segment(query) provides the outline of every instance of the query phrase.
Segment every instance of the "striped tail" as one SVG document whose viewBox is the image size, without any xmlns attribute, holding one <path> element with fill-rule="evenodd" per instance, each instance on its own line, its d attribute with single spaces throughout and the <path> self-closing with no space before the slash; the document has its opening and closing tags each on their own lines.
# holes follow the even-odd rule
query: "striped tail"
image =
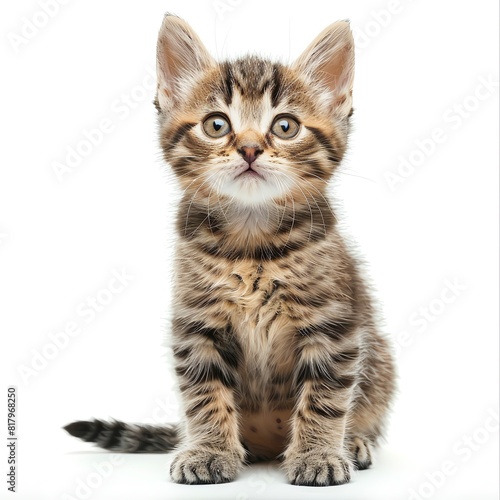
<svg viewBox="0 0 500 500">
<path fill-rule="evenodd" d="M 92 421 L 80 421 L 72 422 L 63 428 L 71 435 L 87 442 L 92 442 L 102 448 L 118 452 L 135 453 L 168 452 L 175 448 L 179 441 L 179 431 L 177 425 L 159 426 L 136 424 L 129 424 L 118 421 L 107 422 L 95 419 Z"/>
</svg>

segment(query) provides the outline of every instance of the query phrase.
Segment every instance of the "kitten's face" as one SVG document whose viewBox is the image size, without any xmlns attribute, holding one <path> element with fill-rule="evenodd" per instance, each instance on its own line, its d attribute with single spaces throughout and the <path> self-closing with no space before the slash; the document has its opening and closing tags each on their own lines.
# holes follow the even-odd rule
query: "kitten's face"
<svg viewBox="0 0 500 500">
<path fill-rule="evenodd" d="M 171 164 L 183 187 L 192 196 L 213 203 L 232 203 L 254 206 L 265 205 L 270 202 L 302 201 L 321 197 L 328 180 L 344 154 L 347 139 L 348 117 L 351 107 L 345 94 L 340 98 L 319 78 L 314 79 L 301 61 L 292 68 L 250 56 L 233 62 L 215 63 L 201 47 L 196 48 L 197 38 L 190 38 L 190 50 L 178 57 L 184 62 L 188 53 L 196 55 L 194 61 L 201 65 L 198 71 L 189 70 L 173 79 L 175 83 L 161 91 L 161 73 L 171 73 L 177 62 L 168 54 L 163 56 L 168 65 L 167 71 L 161 67 L 162 48 L 160 32 L 159 51 L 159 69 L 160 83 L 158 100 L 161 128 L 161 142 L 167 161 Z M 167 17 L 165 23 L 172 19 L 177 29 L 181 22 L 181 35 L 186 33 L 187 25 L 176 18 Z M 333 75 L 338 84 L 340 75 Z M 176 29 L 170 29 L 169 34 L 176 33 Z M 178 40 L 178 50 L 183 49 Z M 197 36 L 190 32 L 189 37 Z"/>
</svg>

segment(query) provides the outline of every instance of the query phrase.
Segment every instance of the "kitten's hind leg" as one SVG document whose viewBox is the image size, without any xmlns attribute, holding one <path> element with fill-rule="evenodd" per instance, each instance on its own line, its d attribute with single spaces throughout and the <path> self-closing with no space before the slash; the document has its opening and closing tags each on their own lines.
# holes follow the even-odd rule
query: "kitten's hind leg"
<svg viewBox="0 0 500 500">
<path fill-rule="evenodd" d="M 352 456 L 353 466 L 358 470 L 364 470 L 370 467 L 372 463 L 372 454 L 373 446 L 369 439 L 364 437 L 355 436 L 350 438 L 348 442 L 349 450 Z"/>
<path fill-rule="evenodd" d="M 391 352 L 386 339 L 378 334 L 375 330 L 366 330 L 366 335 L 364 339 L 364 351 L 363 355 L 364 361 L 361 371 L 354 404 L 349 417 L 348 444 L 355 467 L 359 470 L 367 469 L 371 464 L 373 457 L 373 450 L 383 436 L 387 417 L 395 390 L 395 370 Z"/>
</svg>

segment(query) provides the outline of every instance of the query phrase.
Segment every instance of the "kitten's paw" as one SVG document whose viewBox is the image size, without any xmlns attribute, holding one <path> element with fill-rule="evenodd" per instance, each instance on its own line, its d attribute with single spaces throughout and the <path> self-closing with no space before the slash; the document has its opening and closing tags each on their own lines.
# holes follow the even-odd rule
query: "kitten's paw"
<svg viewBox="0 0 500 500">
<path fill-rule="evenodd" d="M 170 475 L 175 482 L 185 484 L 208 484 L 223 483 L 233 481 L 242 466 L 242 457 L 236 452 L 202 449 L 192 449 L 179 452 L 175 458 L 170 468 Z"/>
<path fill-rule="evenodd" d="M 291 484 L 307 486 L 330 486 L 343 484 L 349 482 L 351 473 L 351 466 L 348 459 L 338 454 L 329 451 L 318 450 L 310 452 L 288 455 L 284 462 L 286 473 Z"/>
<path fill-rule="evenodd" d="M 372 444 L 368 439 L 355 436 L 351 439 L 350 444 L 350 450 L 352 455 L 354 467 L 359 470 L 364 470 L 370 467 L 372 463 Z"/>
</svg>

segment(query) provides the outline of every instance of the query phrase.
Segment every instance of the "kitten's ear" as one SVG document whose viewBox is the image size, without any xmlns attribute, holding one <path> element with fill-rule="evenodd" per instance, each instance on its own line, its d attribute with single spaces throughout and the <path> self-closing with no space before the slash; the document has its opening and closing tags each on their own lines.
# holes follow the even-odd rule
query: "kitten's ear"
<svg viewBox="0 0 500 500">
<path fill-rule="evenodd" d="M 215 63 L 198 36 L 187 23 L 178 17 L 167 14 L 160 29 L 157 45 L 158 102 L 161 109 L 166 110 L 170 108 L 181 95 L 183 86 L 202 72 Z"/>
<path fill-rule="evenodd" d="M 332 107 L 334 111 L 342 117 L 348 116 L 352 108 L 352 91 L 354 75 L 354 41 L 348 21 L 339 21 L 324 29 L 312 42 L 295 62 L 292 67 L 314 80 L 319 81 L 332 91 L 333 98 Z"/>
</svg>

